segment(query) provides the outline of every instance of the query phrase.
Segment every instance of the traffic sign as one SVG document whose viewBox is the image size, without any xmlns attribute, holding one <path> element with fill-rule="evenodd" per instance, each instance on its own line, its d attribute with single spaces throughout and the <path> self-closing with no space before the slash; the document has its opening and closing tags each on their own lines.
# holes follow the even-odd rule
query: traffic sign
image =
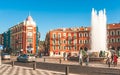
<svg viewBox="0 0 120 75">
<path fill-rule="evenodd" d="M 0 50 L 3 50 L 3 45 L 0 45 Z"/>
</svg>

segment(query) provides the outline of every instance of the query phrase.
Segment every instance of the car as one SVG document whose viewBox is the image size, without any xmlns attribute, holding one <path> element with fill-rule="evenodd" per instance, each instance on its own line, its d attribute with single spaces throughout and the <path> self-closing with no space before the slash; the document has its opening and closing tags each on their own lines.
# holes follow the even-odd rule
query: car
<svg viewBox="0 0 120 75">
<path fill-rule="evenodd" d="M 2 59 L 4 60 L 9 59 L 10 61 L 11 56 L 10 58 L 10 54 L 6 53 L 2 53 L 1 56 Z"/>
<path fill-rule="evenodd" d="M 35 61 L 35 56 L 32 54 L 21 54 L 23 55 L 19 55 L 17 58 L 17 61 L 20 62 L 31 62 Z"/>
</svg>

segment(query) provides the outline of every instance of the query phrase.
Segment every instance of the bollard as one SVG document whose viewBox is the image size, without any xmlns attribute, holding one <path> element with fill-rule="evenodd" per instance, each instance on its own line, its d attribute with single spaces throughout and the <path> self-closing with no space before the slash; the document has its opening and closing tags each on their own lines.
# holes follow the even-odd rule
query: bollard
<svg viewBox="0 0 120 75">
<path fill-rule="evenodd" d="M 60 57 L 59 62 L 61 65 L 61 59 Z"/>
<path fill-rule="evenodd" d="M 33 70 L 36 70 L 36 63 L 37 62 L 33 61 Z"/>
<path fill-rule="evenodd" d="M 65 75 L 69 75 L 69 66 L 66 66 L 65 73 Z"/>
<path fill-rule="evenodd" d="M 44 57 L 44 61 L 45 63 L 45 59 Z"/>
<path fill-rule="evenodd" d="M 12 67 L 14 67 L 14 61 L 12 61 Z"/>
</svg>

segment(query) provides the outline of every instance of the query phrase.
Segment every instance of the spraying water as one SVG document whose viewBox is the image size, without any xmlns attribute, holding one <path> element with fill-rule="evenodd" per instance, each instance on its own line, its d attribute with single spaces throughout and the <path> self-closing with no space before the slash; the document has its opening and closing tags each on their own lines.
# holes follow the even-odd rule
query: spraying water
<svg viewBox="0 0 120 75">
<path fill-rule="evenodd" d="M 91 19 L 92 17 L 91 23 L 92 27 L 91 25 L 92 28 L 91 33 L 92 37 L 91 35 L 91 44 L 92 42 L 91 47 L 91 51 L 94 52 L 106 51 L 107 49 L 107 28 L 106 24 L 107 26 L 106 22 L 107 18 L 106 17 L 106 12 L 104 8 L 104 10 L 100 10 L 97 15 L 97 13 L 96 9 L 95 11 L 93 7 L 92 11 L 92 12 L 91 16 L 92 14 Z"/>
</svg>

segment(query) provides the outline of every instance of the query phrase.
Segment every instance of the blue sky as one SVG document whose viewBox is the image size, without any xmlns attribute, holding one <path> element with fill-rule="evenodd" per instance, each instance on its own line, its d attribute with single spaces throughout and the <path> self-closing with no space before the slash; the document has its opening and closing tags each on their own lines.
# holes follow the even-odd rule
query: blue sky
<svg viewBox="0 0 120 75">
<path fill-rule="evenodd" d="M 45 38 L 45 36 L 48 31 L 52 29 L 61 28 L 66 27 L 64 28 L 73 27 L 90 26 L 91 24 L 91 12 L 92 8 L 94 8 L 98 11 L 105 8 L 106 9 L 107 19 L 107 23 L 119 23 L 120 21 L 120 0 L 1 0 L 0 3 L 0 24 L 1 28 L 0 29 L 0 33 L 1 33 L 8 30 L 7 29 L 15 25 L 20 22 L 24 21 L 27 17 L 29 13 L 29 11 L 31 15 L 39 28 L 39 30 L 41 34 L 41 38 L 39 39 L 44 40 Z"/>
</svg>

